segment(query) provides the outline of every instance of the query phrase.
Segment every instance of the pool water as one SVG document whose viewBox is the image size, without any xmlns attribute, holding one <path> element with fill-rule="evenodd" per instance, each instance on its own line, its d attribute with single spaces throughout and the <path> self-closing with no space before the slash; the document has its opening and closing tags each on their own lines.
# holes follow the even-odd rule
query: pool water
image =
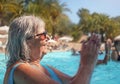
<svg viewBox="0 0 120 84">
<path fill-rule="evenodd" d="M 52 66 L 69 75 L 72 76 L 76 74 L 79 64 L 80 58 L 79 60 L 79 56 L 74 56 L 70 55 L 73 54 L 69 51 L 65 52 L 54 52 L 48 53 L 48 54 L 44 56 L 43 61 L 42 59 L 41 64 L 47 64 Z M 118 62 L 109 61 L 107 65 L 100 65 L 95 67 L 92 77 L 91 82 L 90 84 L 120 84 L 120 63 Z M 0 54 L 0 84 L 3 84 L 3 80 L 6 68 L 6 60 L 4 54 Z M 99 54 L 98 59 L 102 59 L 104 58 L 104 54 L 101 55 L 100 56 Z"/>
</svg>

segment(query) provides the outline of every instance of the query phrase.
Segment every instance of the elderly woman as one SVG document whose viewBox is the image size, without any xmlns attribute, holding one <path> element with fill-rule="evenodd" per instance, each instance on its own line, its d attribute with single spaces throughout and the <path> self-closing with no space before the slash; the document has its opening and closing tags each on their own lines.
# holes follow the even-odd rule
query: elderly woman
<svg viewBox="0 0 120 84">
<path fill-rule="evenodd" d="M 9 58 L 8 62 L 7 63 L 7 68 L 6 73 L 4 79 L 4 84 L 88 84 L 90 83 L 90 79 L 96 63 L 100 41 L 99 37 L 97 35 L 93 35 L 88 42 L 84 43 L 81 51 L 81 59 L 80 66 L 78 70 L 78 71 L 74 77 L 71 77 L 50 66 L 45 65 L 41 65 L 40 62 L 45 54 L 47 53 L 47 38 L 45 28 L 45 24 L 42 19 L 38 18 L 34 16 L 24 16 L 14 19 L 10 26 L 8 36 L 8 41 L 6 49 L 6 54 Z"/>
</svg>

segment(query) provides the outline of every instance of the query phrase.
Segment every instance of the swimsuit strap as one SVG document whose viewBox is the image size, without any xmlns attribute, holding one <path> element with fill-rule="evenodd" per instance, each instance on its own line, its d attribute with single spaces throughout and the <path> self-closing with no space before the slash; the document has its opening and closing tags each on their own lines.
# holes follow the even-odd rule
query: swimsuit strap
<svg viewBox="0 0 120 84">
<path fill-rule="evenodd" d="M 15 64 L 11 70 L 8 78 L 8 84 L 14 84 L 14 72 L 17 67 L 21 64 L 24 64 L 22 63 L 17 63 L 19 64 Z"/>
<path fill-rule="evenodd" d="M 56 73 L 49 67 L 46 65 L 42 65 L 49 73 L 51 78 L 56 81 L 60 84 L 62 84 L 62 82 L 58 77 Z"/>
</svg>

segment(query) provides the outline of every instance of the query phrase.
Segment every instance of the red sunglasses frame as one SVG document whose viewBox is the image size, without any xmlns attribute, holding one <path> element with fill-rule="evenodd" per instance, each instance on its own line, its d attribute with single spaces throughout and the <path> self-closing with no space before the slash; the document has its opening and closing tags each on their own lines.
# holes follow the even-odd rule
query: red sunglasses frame
<svg viewBox="0 0 120 84">
<path fill-rule="evenodd" d="M 37 34 L 33 36 L 28 37 L 27 40 L 33 39 L 34 37 L 44 35 L 46 38 L 47 33 L 46 30 L 45 32 L 38 34 Z"/>
</svg>

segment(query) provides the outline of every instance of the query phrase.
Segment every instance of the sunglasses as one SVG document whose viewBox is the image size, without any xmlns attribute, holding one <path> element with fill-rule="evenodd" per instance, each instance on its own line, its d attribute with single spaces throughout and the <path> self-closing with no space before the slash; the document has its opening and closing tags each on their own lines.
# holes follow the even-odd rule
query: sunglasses
<svg viewBox="0 0 120 84">
<path fill-rule="evenodd" d="M 41 38 L 39 39 L 42 40 L 46 39 L 47 32 L 45 30 L 45 32 L 38 34 L 37 34 L 33 36 L 28 37 L 27 40 L 33 39 L 33 38 L 37 37 Z"/>
</svg>

